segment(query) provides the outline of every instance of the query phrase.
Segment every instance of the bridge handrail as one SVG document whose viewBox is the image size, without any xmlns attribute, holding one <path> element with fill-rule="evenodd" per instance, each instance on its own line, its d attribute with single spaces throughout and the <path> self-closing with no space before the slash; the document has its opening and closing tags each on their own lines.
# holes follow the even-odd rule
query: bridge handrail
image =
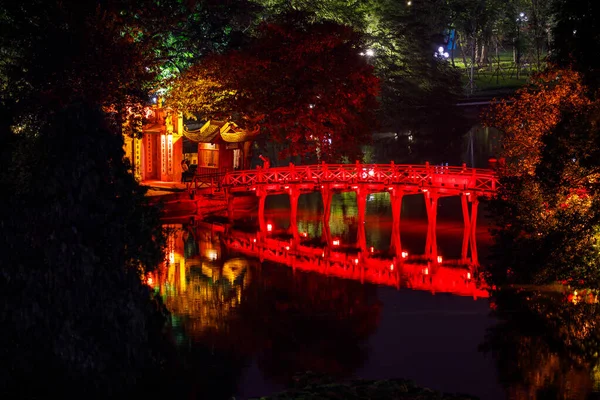
<svg viewBox="0 0 600 400">
<path fill-rule="evenodd" d="M 489 169 L 469 168 L 465 166 L 442 166 L 426 164 L 419 165 L 409 164 L 327 164 L 323 163 L 311 165 L 293 165 L 263 169 L 232 171 L 226 173 L 223 177 L 221 183 L 222 187 L 231 188 L 253 185 L 291 183 L 367 183 L 404 184 L 419 185 L 432 187 L 443 186 L 447 181 L 462 185 L 466 189 L 489 193 L 494 192 L 498 186 L 498 179 L 495 171 Z"/>
</svg>

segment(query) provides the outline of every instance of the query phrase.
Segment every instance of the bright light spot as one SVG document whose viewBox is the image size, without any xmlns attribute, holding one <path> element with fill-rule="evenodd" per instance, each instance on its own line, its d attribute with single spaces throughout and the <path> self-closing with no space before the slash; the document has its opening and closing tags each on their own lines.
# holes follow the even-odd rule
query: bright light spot
<svg viewBox="0 0 600 400">
<path fill-rule="evenodd" d="M 174 251 L 170 251 L 169 254 L 169 261 L 171 264 L 175 262 L 175 256 Z"/>
<path fill-rule="evenodd" d="M 374 253 L 374 248 L 372 245 L 370 248 L 370 252 L 373 253 Z"/>
<path fill-rule="evenodd" d="M 389 191 L 393 190 L 393 187 L 389 187 L 388 189 Z"/>
<path fill-rule="evenodd" d="M 438 49 L 439 54 L 440 53 L 443 53 L 444 51 L 444 49 L 441 45 Z"/>
<path fill-rule="evenodd" d="M 427 191 L 428 193 L 428 189 L 422 189 L 422 192 L 426 193 Z"/>
<path fill-rule="evenodd" d="M 313 104 L 309 104 L 309 108 L 311 108 L 311 109 L 315 107 L 315 105 Z"/>
<path fill-rule="evenodd" d="M 255 238 L 254 237 L 253 242 L 256 243 L 257 239 Z"/>
<path fill-rule="evenodd" d="M 330 144 L 332 143 L 332 139 L 330 137 L 328 140 L 329 145 Z"/>
<path fill-rule="evenodd" d="M 325 257 L 325 253 L 323 252 L 322 251 L 321 257 Z"/>
<path fill-rule="evenodd" d="M 371 169 L 368 171 L 368 175 L 372 177 L 373 177 L 375 173 L 373 169 Z"/>
<path fill-rule="evenodd" d="M 366 56 L 371 57 L 375 55 L 375 53 L 373 49 L 367 49 L 365 53 Z"/>
<path fill-rule="evenodd" d="M 335 239 L 332 241 L 332 245 L 334 246 L 338 246 L 340 245 L 340 241 L 339 239 Z"/>
<path fill-rule="evenodd" d="M 427 268 L 425 268 L 423 272 L 424 274 L 425 275 L 429 275 L 429 269 Z"/>
<path fill-rule="evenodd" d="M 285 247 L 286 251 L 289 251 L 290 248 L 291 247 L 287 246 Z"/>
<path fill-rule="evenodd" d="M 471 280 L 469 279 L 471 279 L 471 274 L 469 271 L 467 274 L 467 279 Z"/>
<path fill-rule="evenodd" d="M 408 6 L 411 6 L 412 5 L 412 1 L 410 0 L 408 0 L 407 3 Z"/>
<path fill-rule="evenodd" d="M 442 263 L 443 259 L 442 256 L 437 256 L 437 261 L 438 263 Z"/>
<path fill-rule="evenodd" d="M 368 201 L 373 201 L 375 198 L 373 194 L 369 195 Z"/>
<path fill-rule="evenodd" d="M 359 263 L 359 259 L 357 257 L 355 260 L 354 258 L 354 263 L 357 264 Z"/>
<path fill-rule="evenodd" d="M 445 58 L 449 58 L 449 53 L 448 52 L 444 52 L 443 55 Z"/>
<path fill-rule="evenodd" d="M 306 237 L 308 237 L 308 233 L 307 232 L 303 232 L 302 231 L 301 236 Z"/>
<path fill-rule="evenodd" d="M 408 252 L 406 251 L 402 251 L 401 254 L 401 256 L 403 259 L 408 257 Z"/>
<path fill-rule="evenodd" d="M 207 252 L 207 258 L 213 261 L 216 260 L 217 260 L 218 256 L 217 251 L 214 249 L 208 249 Z"/>
<path fill-rule="evenodd" d="M 392 264 L 394 263 L 390 264 L 390 270 L 393 271 L 394 269 L 394 264 Z"/>
<path fill-rule="evenodd" d="M 272 224 L 268 223 L 270 224 L 267 224 L 267 231 L 270 232 L 271 232 L 273 228 Z"/>
</svg>

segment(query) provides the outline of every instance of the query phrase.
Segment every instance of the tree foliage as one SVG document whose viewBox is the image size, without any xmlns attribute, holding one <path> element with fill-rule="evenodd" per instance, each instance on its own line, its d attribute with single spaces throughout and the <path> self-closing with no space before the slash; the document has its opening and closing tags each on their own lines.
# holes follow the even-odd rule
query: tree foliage
<svg viewBox="0 0 600 400">
<path fill-rule="evenodd" d="M 374 125 L 374 112 L 379 87 L 378 80 L 372 73 L 373 68 L 360 56 L 361 44 L 358 36 L 351 28 L 327 22 L 308 24 L 292 15 L 286 22 L 275 24 L 263 24 L 259 37 L 249 46 L 244 49 L 210 57 L 191 69 L 173 84 L 169 100 L 175 107 L 193 113 L 202 113 L 204 118 L 232 118 L 249 130 L 259 131 L 264 137 L 287 146 L 287 150 L 281 156 L 304 155 L 318 151 L 323 159 L 334 159 L 344 154 L 356 156 L 358 147 L 367 140 L 369 131 Z"/>
<path fill-rule="evenodd" d="M 28 1 L 0 3 L 0 54 L 6 55 L 0 64 L 0 110 L 0 148 L 1 222 L 0 291 L 3 295 L 0 316 L 5 325 L 0 336 L 0 396 L 39 397 L 51 392 L 70 397 L 117 397 L 136 386 L 151 371 L 158 371 L 164 363 L 163 328 L 166 316 L 160 303 L 142 283 L 140 274 L 163 260 L 164 233 L 161 228 L 158 209 L 149 205 L 143 188 L 132 177 L 129 163 L 124 159 L 121 111 L 130 105 L 143 102 L 156 74 L 158 64 L 153 54 L 153 33 L 164 17 L 153 13 L 158 2 L 148 1 L 145 8 L 132 1 L 83 2 L 73 1 L 52 2 Z M 106 113 L 109 106 L 115 113 Z"/>
<path fill-rule="evenodd" d="M 490 279 L 497 282 L 545 283 L 564 280 L 576 285 L 600 286 L 600 251 L 598 247 L 600 221 L 598 189 L 600 166 L 598 162 L 600 135 L 597 124 L 598 104 L 589 99 L 577 73 L 565 69 L 542 74 L 535 85 L 519 92 L 514 99 L 500 103 L 494 107 L 492 117 L 488 122 L 505 131 L 503 152 L 507 163 L 499 170 L 502 184 L 498 197 L 492 204 L 498 227 L 494 232 L 496 240 L 496 259 L 490 271 Z"/>
</svg>

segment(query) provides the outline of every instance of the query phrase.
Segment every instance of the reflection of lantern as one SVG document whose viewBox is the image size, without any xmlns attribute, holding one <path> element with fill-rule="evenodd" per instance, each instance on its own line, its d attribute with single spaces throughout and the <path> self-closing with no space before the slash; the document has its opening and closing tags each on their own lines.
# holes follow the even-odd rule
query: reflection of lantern
<svg viewBox="0 0 600 400">
<path fill-rule="evenodd" d="M 206 257 L 210 260 L 212 261 L 217 260 L 218 256 L 217 250 L 213 249 L 207 249 L 206 252 Z"/>
</svg>

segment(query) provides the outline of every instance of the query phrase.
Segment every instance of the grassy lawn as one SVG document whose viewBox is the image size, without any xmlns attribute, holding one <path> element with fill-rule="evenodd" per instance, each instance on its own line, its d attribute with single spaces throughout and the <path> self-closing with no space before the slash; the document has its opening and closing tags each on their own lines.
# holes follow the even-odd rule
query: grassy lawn
<svg viewBox="0 0 600 400">
<path fill-rule="evenodd" d="M 477 92 L 498 89 L 518 88 L 526 84 L 533 73 L 537 72 L 537 61 L 532 57 L 527 55 L 523 55 L 523 62 L 517 78 L 517 66 L 513 59 L 513 55 L 512 51 L 505 51 L 500 53 L 498 59 L 494 55 L 490 57 L 490 63 L 486 65 L 476 65 L 474 71 L 474 87 L 473 91 L 476 95 Z M 462 79 L 465 90 L 468 91 L 469 83 L 470 65 L 465 65 L 461 54 L 457 51 L 454 58 L 454 65 L 463 72 Z M 545 64 L 541 62 L 541 69 Z"/>
</svg>

